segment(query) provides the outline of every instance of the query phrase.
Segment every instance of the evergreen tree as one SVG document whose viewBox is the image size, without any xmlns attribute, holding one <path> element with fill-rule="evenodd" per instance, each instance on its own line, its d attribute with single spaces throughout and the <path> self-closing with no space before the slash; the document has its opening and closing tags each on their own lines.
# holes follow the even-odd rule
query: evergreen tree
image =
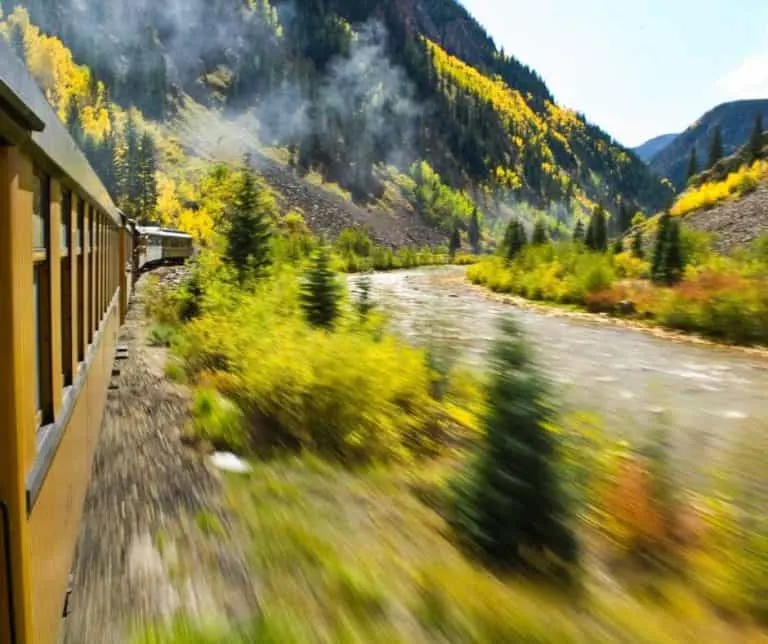
<svg viewBox="0 0 768 644">
<path fill-rule="evenodd" d="M 607 223 L 605 210 L 602 205 L 597 205 L 593 212 L 586 235 L 585 242 L 586 246 L 591 250 L 597 252 L 606 252 L 608 243 Z"/>
<path fill-rule="evenodd" d="M 375 306 L 371 298 L 372 282 L 370 275 L 364 275 L 357 281 L 357 294 L 356 307 L 361 319 L 366 319 Z"/>
<path fill-rule="evenodd" d="M 513 219 L 509 223 L 505 233 L 504 246 L 504 252 L 507 259 L 512 260 L 521 252 L 528 242 L 524 226 L 519 220 Z"/>
<path fill-rule="evenodd" d="M 687 173 L 687 180 L 689 181 L 698 174 L 698 163 L 696 150 L 695 145 L 691 151 Z"/>
<path fill-rule="evenodd" d="M 617 237 L 613 245 L 613 249 L 612 249 L 614 254 L 619 254 L 623 252 L 624 250 L 624 243 L 622 238 L 621 237 Z"/>
<path fill-rule="evenodd" d="M 585 243 L 585 229 L 584 224 L 581 220 L 577 220 L 576 227 L 575 225 L 573 236 L 573 241 L 577 243 Z"/>
<path fill-rule="evenodd" d="M 710 145 L 708 161 L 708 168 L 712 168 L 724 155 L 721 126 L 717 125 L 714 130 Z"/>
<path fill-rule="evenodd" d="M 657 282 L 664 282 L 668 281 L 667 266 L 667 250 L 672 220 L 670 213 L 666 211 L 661 216 L 659 220 L 656 241 L 653 254 L 651 275 L 653 280 Z"/>
<path fill-rule="evenodd" d="M 252 274 L 261 275 L 271 263 L 270 243 L 271 239 L 271 224 L 270 219 L 274 213 L 274 204 L 268 194 L 257 186 L 253 171 L 247 161 L 243 171 L 242 181 L 234 197 L 229 216 L 229 228 L 227 232 L 227 258 L 238 270 L 241 280 Z"/>
<path fill-rule="evenodd" d="M 679 282 L 682 278 L 685 265 L 682 248 L 680 221 L 670 217 L 660 229 L 654 255 L 652 275 L 654 281 L 671 285 Z"/>
<path fill-rule="evenodd" d="M 141 219 L 146 222 L 154 221 L 157 200 L 157 174 L 156 149 L 154 140 L 150 133 L 145 131 L 140 140 L 138 178 L 140 191 L 139 198 L 139 210 Z"/>
<path fill-rule="evenodd" d="M 631 226 L 631 208 L 622 200 L 619 206 L 619 211 L 617 220 L 618 226 L 616 233 L 619 235 L 623 235 Z"/>
<path fill-rule="evenodd" d="M 548 427 L 554 416 L 549 387 L 533 363 L 531 351 L 517 325 L 509 319 L 505 319 L 492 354 L 492 373 L 487 395 L 488 405 L 484 420 L 485 432 L 481 447 L 462 478 L 456 483 L 456 500 L 453 523 L 464 539 L 494 563 L 509 567 L 534 567 L 554 554 L 563 564 L 577 561 L 577 542 L 567 523 L 566 503 L 557 472 L 557 434 Z"/>
<path fill-rule="evenodd" d="M 679 219 L 673 218 L 668 225 L 666 245 L 663 261 L 663 272 L 667 283 L 671 285 L 677 283 L 682 279 L 685 266 L 682 247 L 681 232 L 681 225 Z"/>
<path fill-rule="evenodd" d="M 632 253 L 636 258 L 643 259 L 645 254 L 643 244 L 643 236 L 642 229 L 638 228 L 633 235 L 632 240 L 632 248 L 631 246 Z"/>
<path fill-rule="evenodd" d="M 536 222 L 533 230 L 531 243 L 534 245 L 543 245 L 549 242 L 549 237 L 546 222 L 540 217 Z"/>
<path fill-rule="evenodd" d="M 461 248 L 461 234 L 458 225 L 454 225 L 452 233 L 450 237 L 449 246 L 449 251 L 451 259 L 454 259 L 456 254 Z"/>
<path fill-rule="evenodd" d="M 324 243 L 315 254 L 312 264 L 306 276 L 301 295 L 301 305 L 307 320 L 311 325 L 328 330 L 332 330 L 340 313 L 340 287 L 331 266 L 330 250 Z"/>
<path fill-rule="evenodd" d="M 476 255 L 480 254 L 481 237 L 481 233 L 478 212 L 477 208 L 475 207 L 471 216 L 468 228 L 468 241 L 473 253 Z"/>
<path fill-rule="evenodd" d="M 748 158 L 750 163 L 753 163 L 762 157 L 762 151 L 765 143 L 762 114 L 756 114 L 755 123 L 749 142 L 748 149 Z"/>
<path fill-rule="evenodd" d="M 85 147 L 86 137 L 82 122 L 80 107 L 74 97 L 70 99 L 67 109 L 65 123 L 70 134 L 78 146 L 82 149 Z"/>
</svg>

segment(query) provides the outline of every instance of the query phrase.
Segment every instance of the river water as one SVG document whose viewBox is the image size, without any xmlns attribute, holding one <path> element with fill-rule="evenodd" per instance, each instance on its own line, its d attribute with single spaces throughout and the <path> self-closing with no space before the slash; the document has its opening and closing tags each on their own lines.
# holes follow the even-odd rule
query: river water
<svg viewBox="0 0 768 644">
<path fill-rule="evenodd" d="M 463 281 L 464 270 L 453 266 L 374 274 L 372 295 L 391 311 L 395 328 L 411 341 L 419 343 L 438 342 L 449 345 L 457 361 L 482 369 L 500 318 L 511 315 L 522 324 L 537 348 L 540 365 L 556 384 L 566 408 L 597 413 L 607 427 L 631 439 L 644 430 L 661 422 L 671 425 L 678 440 L 696 448 L 696 453 L 721 449 L 723 440 L 739 434 L 743 428 L 760 424 L 768 430 L 768 359 L 733 349 L 700 345 L 658 337 L 644 331 L 620 327 L 602 322 L 570 318 L 493 301 Z"/>
</svg>

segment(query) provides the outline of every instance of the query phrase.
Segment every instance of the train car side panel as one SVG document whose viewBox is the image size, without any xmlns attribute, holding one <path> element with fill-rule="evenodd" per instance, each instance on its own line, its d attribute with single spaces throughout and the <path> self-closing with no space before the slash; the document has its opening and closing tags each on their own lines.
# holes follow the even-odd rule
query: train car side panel
<svg viewBox="0 0 768 644">
<path fill-rule="evenodd" d="M 32 218 L 17 215 L 24 212 L 31 213 L 33 205 L 32 184 L 32 164 L 18 147 L 0 146 L 0 286 L 0 344 L 0 354 L 3 358 L 3 367 L 0 371 L 0 407 L 3 411 L 3 425 L 0 429 L 3 444 L 0 450 L 0 499 L 8 510 L 2 520 L 9 524 L 11 562 L 5 561 L 0 580 L 6 601 L 0 610 L 1 635 L 9 642 L 13 626 L 18 642 L 31 629 L 30 583 L 26 543 L 27 535 L 25 478 L 26 466 L 34 458 L 34 439 L 35 427 L 33 386 L 26 370 L 34 357 L 32 322 L 32 289 L 14 287 L 32 283 Z M 13 586 L 13 611 L 10 620 L 6 575 L 9 565 Z"/>
<path fill-rule="evenodd" d="M 32 609 L 34 630 L 40 641 L 49 642 L 55 641 L 61 621 L 63 602 L 67 588 L 67 582 L 80 523 L 84 496 L 90 473 L 90 462 L 88 458 L 88 405 L 87 396 L 89 383 L 87 383 L 76 400 L 70 421 L 44 485 L 29 518 L 32 595 L 35 599 Z"/>
</svg>

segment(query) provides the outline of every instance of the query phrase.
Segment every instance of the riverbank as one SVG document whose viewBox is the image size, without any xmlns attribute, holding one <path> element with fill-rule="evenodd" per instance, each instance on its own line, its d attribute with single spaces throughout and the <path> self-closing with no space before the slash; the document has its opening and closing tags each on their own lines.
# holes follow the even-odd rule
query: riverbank
<svg viewBox="0 0 768 644">
<path fill-rule="evenodd" d="M 768 360 L 768 346 L 748 346 L 718 341 L 693 332 L 687 332 L 667 328 L 652 320 L 622 317 L 605 313 L 595 313 L 587 311 L 584 306 L 560 304 L 532 300 L 519 296 L 495 292 L 484 286 L 472 282 L 465 275 L 461 280 L 465 285 L 486 299 L 523 309 L 535 311 L 541 314 L 606 325 L 643 332 L 666 340 L 738 352 Z"/>
<path fill-rule="evenodd" d="M 496 335 L 500 320 L 512 314 L 524 326 L 537 350 L 538 361 L 557 386 L 560 403 L 568 410 L 592 412 L 609 431 L 632 440 L 663 423 L 690 462 L 711 463 L 717 460 L 730 441 L 749 425 L 768 420 L 764 400 L 768 385 L 768 363 L 762 352 L 695 341 L 688 337 L 671 336 L 661 330 L 640 329 L 611 319 L 523 302 L 517 307 L 466 281 L 463 268 L 443 267 L 372 275 L 372 299 L 390 312 L 393 328 L 410 342 L 424 346 L 445 346 L 451 360 L 483 372 L 486 366 L 487 352 Z"/>
<path fill-rule="evenodd" d="M 498 257 L 488 257 L 466 271 L 469 281 L 494 293 L 514 297 L 513 302 L 535 302 L 570 311 L 624 321 L 637 328 L 663 329 L 671 333 L 668 337 L 689 336 L 695 341 L 702 338 L 714 344 L 751 347 L 768 351 L 768 256 L 760 246 L 738 258 L 728 258 L 709 255 L 687 268 L 683 277 L 672 285 L 648 280 L 650 264 L 628 253 L 608 254 L 591 253 L 571 244 L 527 248 L 514 262 Z"/>
</svg>

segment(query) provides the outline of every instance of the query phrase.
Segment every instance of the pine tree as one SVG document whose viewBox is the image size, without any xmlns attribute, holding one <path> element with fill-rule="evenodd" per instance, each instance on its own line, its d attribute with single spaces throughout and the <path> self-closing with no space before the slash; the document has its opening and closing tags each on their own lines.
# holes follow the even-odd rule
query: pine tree
<svg viewBox="0 0 768 644">
<path fill-rule="evenodd" d="M 504 244 L 504 249 L 505 255 L 508 260 L 512 260 L 521 252 L 528 242 L 526 233 L 523 225 L 518 219 L 513 219 L 509 223 L 505 233 Z"/>
<path fill-rule="evenodd" d="M 533 230 L 531 243 L 534 245 L 543 245 L 549 242 L 549 237 L 546 222 L 540 217 L 536 222 Z"/>
<path fill-rule="evenodd" d="M 633 235 L 632 240 L 632 246 L 631 248 L 633 256 L 640 259 L 643 259 L 645 254 L 644 250 L 644 246 L 642 229 L 638 228 Z"/>
<path fill-rule="evenodd" d="M 577 220 L 576 227 L 575 225 L 573 236 L 573 241 L 576 243 L 585 243 L 585 229 L 584 224 L 581 220 Z"/>
<path fill-rule="evenodd" d="M 748 149 L 748 154 L 749 162 L 753 163 L 762 157 L 762 151 L 765 144 L 765 139 L 764 135 L 762 114 L 756 114 L 755 123 L 749 142 Z"/>
<path fill-rule="evenodd" d="M 665 213 L 662 217 L 659 224 L 659 230 L 653 258 L 652 277 L 655 282 L 671 285 L 679 282 L 682 278 L 685 267 L 685 260 L 683 254 L 680 222 Z"/>
<path fill-rule="evenodd" d="M 357 281 L 357 293 L 356 308 L 362 320 L 366 319 L 375 306 L 371 298 L 372 282 L 370 275 L 364 275 Z"/>
<path fill-rule="evenodd" d="M 456 254 L 461 248 L 461 234 L 457 225 L 454 225 L 452 233 L 450 237 L 449 246 L 449 250 L 450 256 L 452 260 L 454 259 Z"/>
<path fill-rule="evenodd" d="M 585 244 L 589 249 L 598 252 L 606 252 L 608 243 L 607 224 L 605 210 L 602 205 L 597 205 L 593 212 L 586 235 Z"/>
<path fill-rule="evenodd" d="M 241 281 L 250 275 L 260 276 L 271 263 L 271 224 L 270 219 L 274 213 L 274 204 L 267 193 L 257 186 L 254 174 L 249 164 L 245 165 L 241 183 L 234 197 L 229 216 L 229 228 L 227 234 L 227 258 L 238 270 Z"/>
<path fill-rule="evenodd" d="M 687 180 L 689 181 L 698 174 L 698 163 L 696 150 L 695 145 L 691 150 L 691 151 L 687 173 Z"/>
<path fill-rule="evenodd" d="M 708 161 L 708 168 L 712 168 L 722 158 L 724 154 L 721 128 L 719 125 L 715 127 L 710 145 Z"/>
<path fill-rule="evenodd" d="M 477 208 L 475 207 L 471 216 L 468 228 L 468 241 L 473 253 L 476 255 L 480 254 L 481 248 L 481 233 L 478 212 Z"/>
<path fill-rule="evenodd" d="M 157 201 L 157 174 L 156 149 L 154 140 L 150 133 L 145 131 L 140 140 L 138 178 L 140 191 L 139 198 L 139 213 L 142 220 L 148 222 L 154 220 Z"/>
<path fill-rule="evenodd" d="M 612 249 L 614 254 L 619 254 L 623 252 L 624 250 L 624 243 L 622 238 L 621 237 L 617 237 L 613 245 L 613 249 Z"/>
<path fill-rule="evenodd" d="M 665 258 L 667 251 L 667 245 L 671 221 L 671 214 L 666 210 L 659 219 L 657 234 L 653 255 L 651 275 L 653 280 L 657 282 L 663 282 L 667 281 L 666 262 Z"/>
<path fill-rule="evenodd" d="M 310 324 L 316 327 L 332 330 L 340 313 L 340 287 L 330 264 L 330 251 L 324 243 L 315 254 L 312 264 L 306 276 L 301 295 L 301 305 L 307 320 Z"/>
<path fill-rule="evenodd" d="M 674 218 L 669 222 L 666 245 L 663 262 L 666 282 L 671 285 L 679 282 L 682 278 L 685 265 L 682 248 L 680 220 Z"/>
<path fill-rule="evenodd" d="M 480 450 L 463 476 L 456 482 L 456 502 L 452 522 L 463 538 L 495 564 L 510 567 L 534 567 L 553 555 L 566 564 L 576 563 L 578 553 L 577 542 L 567 523 L 568 517 L 564 495 L 557 472 L 557 434 L 547 427 L 554 416 L 549 387 L 533 363 L 530 349 L 517 325 L 509 319 L 505 319 L 492 354 L 492 373 L 487 395 L 488 407 L 484 420 L 485 432 Z"/>
<path fill-rule="evenodd" d="M 68 103 L 65 123 L 70 134 L 78 146 L 83 149 L 85 145 L 85 141 L 86 137 L 82 122 L 80 106 L 73 96 Z"/>
</svg>

